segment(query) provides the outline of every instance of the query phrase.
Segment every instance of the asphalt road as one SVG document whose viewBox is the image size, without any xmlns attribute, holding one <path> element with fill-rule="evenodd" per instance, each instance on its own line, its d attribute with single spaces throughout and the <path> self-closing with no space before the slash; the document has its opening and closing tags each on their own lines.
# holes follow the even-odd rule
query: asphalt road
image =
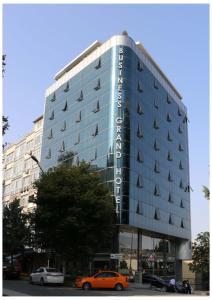
<svg viewBox="0 0 212 300">
<path fill-rule="evenodd" d="M 154 291 L 150 289 L 141 289 L 129 287 L 129 288 L 123 291 L 119 292 L 118 291 L 102 289 L 85 291 L 83 290 L 70 287 L 48 286 L 31 285 L 28 281 L 22 280 L 3 280 L 3 295 L 14 296 L 79 296 L 83 297 L 88 296 L 136 296 L 144 295 L 149 296 L 158 296 L 156 295 L 165 296 L 178 296 L 180 295 L 175 293 L 173 294 L 158 291 Z"/>
</svg>

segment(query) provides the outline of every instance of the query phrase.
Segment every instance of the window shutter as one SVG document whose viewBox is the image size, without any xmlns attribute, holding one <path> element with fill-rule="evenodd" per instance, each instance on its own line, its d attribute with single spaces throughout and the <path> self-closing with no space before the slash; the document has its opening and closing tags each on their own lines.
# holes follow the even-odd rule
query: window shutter
<svg viewBox="0 0 212 300">
<path fill-rule="evenodd" d="M 185 228 L 184 221 L 185 220 L 181 219 L 181 228 Z"/>
<path fill-rule="evenodd" d="M 137 89 L 140 93 L 144 91 L 143 90 L 142 83 L 140 82 L 138 82 Z"/>
<path fill-rule="evenodd" d="M 99 101 L 98 99 L 93 110 L 94 113 L 98 112 L 99 110 L 100 112 L 100 106 Z"/>
<path fill-rule="evenodd" d="M 144 66 L 143 62 L 139 60 L 137 66 L 137 70 L 140 72 L 144 70 Z"/>
<path fill-rule="evenodd" d="M 138 138 L 142 138 L 143 136 L 143 135 L 142 131 L 140 127 L 140 124 L 138 124 L 137 132 L 137 136 Z"/>
<path fill-rule="evenodd" d="M 50 129 L 50 133 L 49 134 L 48 139 L 52 139 L 53 137 L 53 133 L 52 129 Z"/>
<path fill-rule="evenodd" d="M 144 162 L 143 161 L 143 157 L 141 152 L 139 151 L 138 150 L 137 157 L 137 161 L 140 163 Z"/>
<path fill-rule="evenodd" d="M 155 140 L 154 145 L 154 147 L 155 151 L 159 151 L 160 149 L 159 144 L 157 140 Z"/>
<path fill-rule="evenodd" d="M 178 132 L 182 134 L 183 132 L 182 126 L 180 125 L 179 124 L 178 131 Z"/>
<path fill-rule="evenodd" d="M 80 142 L 80 134 L 77 135 L 77 141 L 76 139 L 75 145 L 79 144 Z"/>
<path fill-rule="evenodd" d="M 168 132 L 167 139 L 168 141 L 172 141 L 172 137 L 169 131 Z"/>
<path fill-rule="evenodd" d="M 168 156 L 167 157 L 168 161 L 173 161 L 173 159 L 171 151 L 168 151 Z"/>
<path fill-rule="evenodd" d="M 95 90 L 99 90 L 101 87 L 100 79 L 99 78 L 97 84 L 94 88 Z"/>
<path fill-rule="evenodd" d="M 61 129 L 59 130 L 64 131 L 66 130 L 66 122 L 65 120 Z"/>
<path fill-rule="evenodd" d="M 171 117 L 169 113 L 167 113 L 167 121 L 170 122 L 172 121 Z"/>
<path fill-rule="evenodd" d="M 171 99 L 169 95 L 167 93 L 167 103 L 170 104 L 171 104 Z"/>
<path fill-rule="evenodd" d="M 181 199 L 180 206 L 182 208 L 186 207 L 184 205 L 183 199 Z"/>
<path fill-rule="evenodd" d="M 96 64 L 95 69 L 97 69 L 101 68 L 101 58 L 99 58 L 97 65 Z"/>
<path fill-rule="evenodd" d="M 173 176 L 171 171 L 169 171 L 168 176 L 168 181 L 173 182 Z"/>
<path fill-rule="evenodd" d="M 155 173 L 160 173 L 159 162 L 157 161 L 155 161 L 154 169 Z"/>
<path fill-rule="evenodd" d="M 154 129 L 159 129 L 160 128 L 158 123 L 156 119 L 155 118 L 153 125 Z"/>
<path fill-rule="evenodd" d="M 92 134 L 93 137 L 94 135 L 94 137 L 98 135 L 98 130 L 99 132 L 98 128 L 98 124 L 96 124 L 95 128 Z"/>
<path fill-rule="evenodd" d="M 76 119 L 76 121 L 77 123 L 81 121 L 81 111 L 80 111 Z"/>
<path fill-rule="evenodd" d="M 79 102 L 83 100 L 83 91 L 81 90 L 79 98 L 76 100 L 79 101 Z"/>
<path fill-rule="evenodd" d="M 60 152 L 64 152 L 65 150 L 65 144 L 63 140 L 59 151 Z"/>
<path fill-rule="evenodd" d="M 173 195 L 170 191 L 168 198 L 168 202 L 173 203 L 174 203 Z"/>
<path fill-rule="evenodd" d="M 154 190 L 154 195 L 156 196 L 160 196 L 160 193 L 159 186 L 160 185 L 156 184 Z"/>
<path fill-rule="evenodd" d="M 64 92 L 68 92 L 70 88 L 69 86 L 69 82 L 67 82 L 65 88 L 64 87 Z"/>
<path fill-rule="evenodd" d="M 182 180 L 181 178 L 179 187 L 182 189 L 184 189 L 184 185 Z"/>
<path fill-rule="evenodd" d="M 56 100 L 56 94 L 54 92 L 53 95 L 51 99 L 52 103 L 53 102 Z"/>
<path fill-rule="evenodd" d="M 182 116 L 182 113 L 179 107 L 178 108 L 178 116 Z"/>
<path fill-rule="evenodd" d="M 180 159 L 179 168 L 181 170 L 185 169 L 184 168 L 181 160 Z"/>
<path fill-rule="evenodd" d="M 137 182 L 136 186 L 139 188 L 143 188 L 143 181 L 140 175 L 139 174 L 137 178 Z"/>
<path fill-rule="evenodd" d="M 137 112 L 140 116 L 141 115 L 144 113 L 142 107 L 140 103 L 138 103 L 137 108 Z"/>
<path fill-rule="evenodd" d="M 182 144 L 179 144 L 178 150 L 182 152 L 184 150 Z"/>
<path fill-rule="evenodd" d="M 46 159 L 50 159 L 51 157 L 51 149 L 49 149 L 47 154 Z"/>
<path fill-rule="evenodd" d="M 170 225 L 174 225 L 173 218 L 171 214 L 169 216 L 169 223 Z"/>
<path fill-rule="evenodd" d="M 68 107 L 67 101 L 66 101 L 64 106 L 62 110 L 63 111 L 67 111 Z"/>
<path fill-rule="evenodd" d="M 155 209 L 154 218 L 156 220 L 160 220 L 160 213 L 159 209 Z"/>
<path fill-rule="evenodd" d="M 155 89 L 159 89 L 159 85 L 157 80 L 155 78 L 154 83 L 154 87 Z"/>
<path fill-rule="evenodd" d="M 54 110 L 53 110 L 50 116 L 49 120 L 53 120 L 54 118 Z"/>
<path fill-rule="evenodd" d="M 159 108 L 158 99 L 156 98 L 154 98 L 154 106 L 157 110 Z"/>
</svg>

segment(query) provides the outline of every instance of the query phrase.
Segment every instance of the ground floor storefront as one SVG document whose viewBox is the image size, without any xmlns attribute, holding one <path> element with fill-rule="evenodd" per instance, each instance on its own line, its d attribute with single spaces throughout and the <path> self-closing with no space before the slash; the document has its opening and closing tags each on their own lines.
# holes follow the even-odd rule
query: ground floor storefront
<svg viewBox="0 0 212 300">
<path fill-rule="evenodd" d="M 170 278 L 174 278 L 178 280 L 182 280 L 182 260 L 178 256 L 179 245 L 181 241 L 174 237 L 166 236 L 153 232 L 149 232 L 127 226 L 120 226 L 118 231 L 116 247 L 109 253 L 97 253 L 93 262 L 93 267 L 95 270 L 99 269 L 114 268 L 122 273 L 128 273 L 133 280 L 139 280 L 143 273 L 153 274 L 161 277 Z"/>
</svg>

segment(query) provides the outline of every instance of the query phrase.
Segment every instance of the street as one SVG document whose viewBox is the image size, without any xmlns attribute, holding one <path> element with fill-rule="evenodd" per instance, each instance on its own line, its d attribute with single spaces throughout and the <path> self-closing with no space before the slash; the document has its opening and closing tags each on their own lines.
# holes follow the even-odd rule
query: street
<svg viewBox="0 0 212 300">
<path fill-rule="evenodd" d="M 168 293 L 149 289 L 145 288 L 145 289 L 129 287 L 129 288 L 125 290 L 120 292 L 112 290 L 101 289 L 97 290 L 91 290 L 85 291 L 81 289 L 78 289 L 70 287 L 45 286 L 33 285 L 29 284 L 29 282 L 25 280 L 3 280 L 3 296 L 62 296 L 103 296 L 138 296 L 142 295 L 149 296 L 189 296 L 181 294 L 173 293 Z"/>
</svg>

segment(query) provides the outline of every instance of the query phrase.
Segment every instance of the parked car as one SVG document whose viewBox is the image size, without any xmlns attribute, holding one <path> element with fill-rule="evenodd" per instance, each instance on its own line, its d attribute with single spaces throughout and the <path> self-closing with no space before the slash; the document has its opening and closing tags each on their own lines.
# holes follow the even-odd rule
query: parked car
<svg viewBox="0 0 212 300">
<path fill-rule="evenodd" d="M 3 278 L 4 280 L 11 279 L 19 279 L 20 273 L 20 272 L 15 266 L 7 265 L 3 265 Z"/>
<path fill-rule="evenodd" d="M 29 281 L 31 284 L 36 283 L 38 283 L 43 286 L 43 285 L 48 284 L 61 284 L 61 286 L 64 282 L 64 278 L 63 274 L 59 272 L 54 268 L 45 267 L 41 267 L 39 268 L 30 274 Z"/>
<path fill-rule="evenodd" d="M 93 288 L 110 288 L 119 291 L 123 290 L 123 289 L 128 287 L 128 276 L 120 275 L 122 274 L 112 271 L 101 271 L 94 275 L 89 277 L 78 277 L 75 282 L 75 286 L 78 288 L 83 288 L 81 289 L 87 290 Z"/>
<path fill-rule="evenodd" d="M 149 283 L 153 286 L 160 288 L 162 288 L 167 291 L 170 289 L 170 284 L 161 278 L 155 275 L 144 273 L 142 276 L 142 282 L 145 283 Z"/>
</svg>

